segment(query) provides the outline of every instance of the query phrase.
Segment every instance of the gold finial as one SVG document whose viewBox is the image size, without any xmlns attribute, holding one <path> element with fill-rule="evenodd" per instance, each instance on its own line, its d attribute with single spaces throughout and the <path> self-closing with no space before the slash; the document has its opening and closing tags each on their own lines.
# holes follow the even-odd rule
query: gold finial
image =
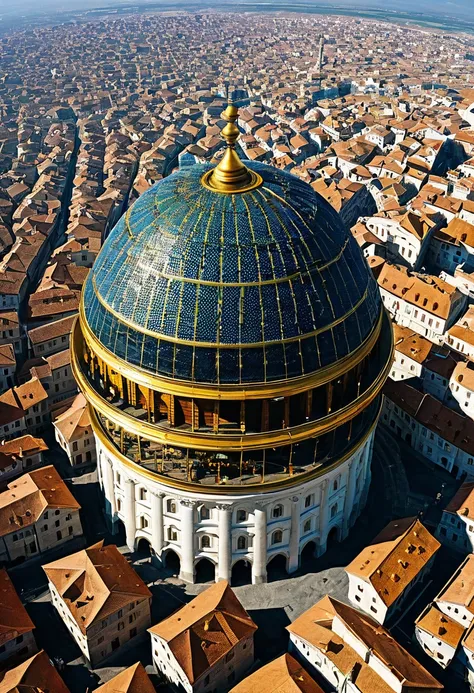
<svg viewBox="0 0 474 693">
<path fill-rule="evenodd" d="M 236 152 L 235 145 L 241 133 L 235 123 L 238 117 L 238 108 L 229 100 L 228 106 L 221 116 L 227 123 L 220 134 L 227 144 L 223 157 L 215 168 L 206 172 L 202 178 L 202 183 L 206 188 L 223 193 L 236 193 L 249 191 L 259 186 L 263 181 L 259 175 L 245 166 Z"/>
</svg>

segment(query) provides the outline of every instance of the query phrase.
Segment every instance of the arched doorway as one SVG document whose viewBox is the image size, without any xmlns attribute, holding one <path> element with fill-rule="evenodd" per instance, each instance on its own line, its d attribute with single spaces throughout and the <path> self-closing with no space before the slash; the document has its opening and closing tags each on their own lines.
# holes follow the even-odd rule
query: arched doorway
<svg viewBox="0 0 474 693">
<path fill-rule="evenodd" d="M 304 547 L 301 552 L 301 564 L 305 564 L 314 560 L 317 548 L 316 541 L 309 541 Z"/>
<path fill-rule="evenodd" d="M 278 554 L 272 557 L 267 565 L 267 581 L 269 582 L 279 580 L 288 577 L 287 568 L 287 559 L 285 555 L 281 554 Z"/>
<path fill-rule="evenodd" d="M 150 542 L 145 538 L 143 537 L 138 540 L 136 547 L 136 552 L 141 555 L 139 556 L 142 557 L 149 557 L 151 554 L 151 547 Z"/>
<path fill-rule="evenodd" d="M 327 538 L 327 549 L 331 548 L 333 546 L 338 543 L 339 543 L 339 528 L 336 526 L 329 531 Z"/>
<path fill-rule="evenodd" d="M 231 586 L 238 586 L 251 583 L 252 572 L 251 563 L 243 559 L 237 561 L 232 568 L 231 579 Z"/>
<path fill-rule="evenodd" d="M 179 575 L 180 571 L 180 559 L 176 552 L 170 549 L 163 555 L 163 562 L 165 567 L 175 575 Z"/>
<path fill-rule="evenodd" d="M 206 583 L 215 581 L 215 566 L 213 562 L 206 558 L 202 558 L 197 562 L 195 570 L 195 583 Z"/>
</svg>

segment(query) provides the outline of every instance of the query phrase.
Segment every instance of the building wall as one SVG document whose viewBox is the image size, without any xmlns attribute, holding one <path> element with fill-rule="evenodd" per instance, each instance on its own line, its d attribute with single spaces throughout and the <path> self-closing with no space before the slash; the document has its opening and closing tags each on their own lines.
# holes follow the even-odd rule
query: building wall
<svg viewBox="0 0 474 693">
<path fill-rule="evenodd" d="M 12 532 L 2 537 L 0 541 L 0 561 L 7 563 L 23 559 L 27 560 L 39 554 L 61 545 L 83 534 L 78 510 L 58 509 L 48 509 L 35 524 L 23 529 L 19 526 Z"/>
<path fill-rule="evenodd" d="M 441 519 L 435 534 L 437 539 L 444 545 L 465 555 L 474 551 L 474 520 L 468 518 L 464 518 L 454 513 L 443 511 Z"/>
<path fill-rule="evenodd" d="M 415 636 L 417 640 L 426 654 L 434 659 L 438 665 L 444 669 L 450 664 L 455 655 L 456 651 L 452 646 L 418 626 L 415 626 Z"/>
<path fill-rule="evenodd" d="M 8 641 L 0 647 L 0 667 L 2 670 L 6 662 L 12 658 L 15 658 L 15 665 L 19 663 L 19 661 L 23 661 L 34 655 L 38 650 L 33 634 L 33 630 L 20 635 Z"/>
<path fill-rule="evenodd" d="M 193 582 L 197 562 L 202 558 L 207 558 L 216 565 L 216 579 L 230 579 L 232 567 L 240 558 L 252 563 L 252 582 L 266 582 L 266 567 L 274 556 L 283 555 L 289 573 L 298 569 L 301 552 L 309 541 L 315 542 L 318 555 L 325 552 L 329 533 L 339 540 L 345 537 L 365 504 L 370 482 L 370 465 L 374 431 L 346 461 L 320 477 L 282 491 L 238 495 L 228 492 L 217 495 L 206 494 L 206 487 L 199 493 L 175 490 L 160 481 L 160 477 L 149 478 L 143 475 L 139 466 L 130 466 L 103 446 L 100 439 L 96 438 L 100 484 L 105 494 L 107 510 L 112 523 L 121 520 L 125 527 L 128 547 L 133 550 L 141 538 L 149 542 L 155 554 L 166 561 L 167 550 L 171 549 L 180 557 L 182 579 Z"/>
<path fill-rule="evenodd" d="M 84 657 L 93 667 L 110 656 L 118 648 L 150 627 L 151 622 L 150 605 L 150 599 L 132 600 L 128 605 L 89 627 L 84 634 L 72 615 L 68 606 L 54 586 L 49 580 L 48 584 L 50 591 L 53 605 L 57 610 L 61 618 L 79 647 Z"/>
<path fill-rule="evenodd" d="M 188 679 L 184 671 L 175 657 L 167 642 L 156 635 L 152 633 L 151 640 L 153 661 L 156 668 L 165 678 L 178 688 L 182 687 L 187 693 L 199 693 L 212 690 L 224 691 L 234 686 L 239 680 L 243 678 L 254 663 L 254 647 L 253 636 L 238 642 L 232 650 L 215 662 L 211 668 L 192 684 Z"/>
<path fill-rule="evenodd" d="M 87 434 L 84 434 L 74 440 L 67 441 L 55 425 L 55 438 L 59 444 L 68 456 L 70 464 L 73 466 L 83 464 L 95 464 L 97 457 L 95 439 L 91 428 Z"/>
</svg>

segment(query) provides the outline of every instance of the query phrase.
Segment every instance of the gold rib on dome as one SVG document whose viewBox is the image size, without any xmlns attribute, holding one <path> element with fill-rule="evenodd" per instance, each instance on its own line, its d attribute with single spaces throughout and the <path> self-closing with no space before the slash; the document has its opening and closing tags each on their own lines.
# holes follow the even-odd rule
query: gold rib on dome
<svg viewBox="0 0 474 693">
<path fill-rule="evenodd" d="M 262 176 L 247 168 L 238 155 L 235 146 L 240 134 L 239 128 L 234 124 L 238 117 L 238 108 L 230 102 L 221 117 L 228 122 L 223 129 L 221 135 L 227 145 L 223 157 L 216 167 L 203 175 L 201 181 L 206 188 L 215 192 L 231 194 L 247 192 L 260 186 L 263 182 Z"/>
</svg>

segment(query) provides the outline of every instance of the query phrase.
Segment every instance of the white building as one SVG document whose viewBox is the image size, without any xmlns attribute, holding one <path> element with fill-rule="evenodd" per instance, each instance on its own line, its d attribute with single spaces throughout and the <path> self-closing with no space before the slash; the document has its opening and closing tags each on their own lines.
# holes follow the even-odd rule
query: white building
<svg viewBox="0 0 474 693">
<path fill-rule="evenodd" d="M 391 265 L 385 262 L 377 278 L 384 303 L 396 323 L 409 328 L 433 342 L 439 344 L 443 342 L 444 334 L 455 322 L 464 309 L 466 302 L 466 298 L 459 290 L 434 276 L 411 273 L 401 266 Z"/>
<path fill-rule="evenodd" d="M 321 676 L 332 690 L 345 690 L 349 693 L 371 693 L 377 691 L 393 691 L 397 693 L 409 693 L 413 690 L 425 690 L 433 693 L 443 688 L 390 634 L 383 626 L 365 614 L 329 596 L 326 596 L 296 619 L 287 629 L 290 634 L 289 652 L 305 664 L 309 672 Z M 352 668 L 347 666 L 347 662 L 353 662 Z"/>
<path fill-rule="evenodd" d="M 444 669 L 453 663 L 460 644 L 465 632 L 465 630 L 455 619 L 441 611 L 436 604 L 428 604 L 416 621 L 415 630 L 415 636 L 425 653 L 432 658 Z"/>
<path fill-rule="evenodd" d="M 432 234 L 437 225 L 433 220 L 423 214 L 408 211 L 398 216 L 377 215 L 360 220 L 366 227 L 370 231 L 383 242 L 386 248 L 386 258 L 392 262 L 404 264 L 412 269 L 418 268 L 422 262 Z"/>
<path fill-rule="evenodd" d="M 151 593 L 146 585 L 114 545 L 104 546 L 102 541 L 97 544 L 43 566 L 47 577 L 53 605 L 79 647 L 87 662 L 94 667 L 105 660 L 122 645 L 127 643 L 145 630 L 150 626 L 150 616 Z"/>
<path fill-rule="evenodd" d="M 450 548 L 463 554 L 474 552 L 474 483 L 470 482 L 465 482 L 461 486 L 452 499 L 443 511 L 441 519 L 436 531 L 435 535 L 442 543 Z"/>
<path fill-rule="evenodd" d="M 70 403 L 66 410 L 63 408 L 53 420 L 53 425 L 55 429 L 55 438 L 59 444 L 67 454 L 71 465 L 75 466 L 83 464 L 92 464 L 96 462 L 96 455 L 95 440 L 91 425 L 87 402 L 82 394 L 78 394 Z"/>
<path fill-rule="evenodd" d="M 158 672 L 177 689 L 192 693 L 210 690 L 225 691 L 240 680 L 252 666 L 254 661 L 254 634 L 257 627 L 237 598 L 227 582 L 223 581 L 210 587 L 172 615 L 150 629 L 153 661 Z M 198 655 L 196 647 L 201 649 Z"/>
<path fill-rule="evenodd" d="M 474 361 L 474 306 L 471 306 L 460 318 L 457 323 L 448 330 L 445 336 L 445 343 L 452 349 Z"/>
<path fill-rule="evenodd" d="M 349 579 L 349 588 L 348 597 L 352 604 L 366 613 L 381 624 L 392 618 L 394 614 L 400 609 L 415 586 L 425 579 L 432 567 L 436 553 L 441 545 L 416 518 L 404 518 L 390 523 L 361 552 L 345 569 Z"/>
<path fill-rule="evenodd" d="M 456 268 L 460 265 L 474 257 L 474 226 L 466 221 L 459 218 L 453 218 L 445 228 L 437 228 L 434 233 L 429 246 L 429 250 L 427 254 L 427 262 L 434 266 L 440 271 L 444 271 L 454 276 Z"/>
</svg>

